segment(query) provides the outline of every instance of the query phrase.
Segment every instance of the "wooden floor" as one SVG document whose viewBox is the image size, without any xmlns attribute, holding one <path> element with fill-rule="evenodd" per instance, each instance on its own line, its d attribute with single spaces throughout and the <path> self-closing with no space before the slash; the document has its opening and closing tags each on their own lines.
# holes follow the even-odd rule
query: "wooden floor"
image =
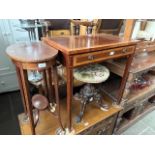
<svg viewBox="0 0 155 155">
<path fill-rule="evenodd" d="M 1 94 L 0 95 L 0 135 L 17 135 L 21 134 L 18 121 L 18 114 L 19 114 L 23 112 L 23 108 L 20 94 L 19 90 L 14 92 L 7 93 Z"/>
</svg>

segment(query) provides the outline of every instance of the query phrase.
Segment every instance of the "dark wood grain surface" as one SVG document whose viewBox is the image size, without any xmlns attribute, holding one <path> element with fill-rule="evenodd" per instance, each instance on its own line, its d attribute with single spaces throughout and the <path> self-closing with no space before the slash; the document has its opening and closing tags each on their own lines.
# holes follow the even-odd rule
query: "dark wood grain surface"
<svg viewBox="0 0 155 155">
<path fill-rule="evenodd" d="M 34 42 L 28 43 L 30 42 L 26 42 L 24 43 L 20 43 L 9 46 L 6 51 L 7 53 L 13 60 L 23 62 L 38 62 L 47 61 L 52 59 L 56 57 L 57 53 L 58 53 L 56 49 L 53 48 L 42 42 Z"/>
<path fill-rule="evenodd" d="M 48 44 L 56 49 L 61 51 L 68 55 L 73 54 L 77 54 L 94 51 L 101 50 L 105 49 L 118 47 L 131 45 L 135 45 L 137 42 L 138 41 L 126 39 L 111 35 L 105 34 L 98 34 L 94 35 L 90 35 L 76 36 L 50 37 L 51 38 L 45 37 L 41 39 Z"/>
</svg>

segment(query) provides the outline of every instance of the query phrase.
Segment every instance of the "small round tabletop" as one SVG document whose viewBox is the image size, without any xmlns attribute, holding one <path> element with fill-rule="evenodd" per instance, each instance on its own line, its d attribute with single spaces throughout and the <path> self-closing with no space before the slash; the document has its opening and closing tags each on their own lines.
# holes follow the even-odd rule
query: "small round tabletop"
<svg viewBox="0 0 155 155">
<path fill-rule="evenodd" d="M 30 63 L 34 63 L 48 61 L 56 57 L 58 53 L 59 52 L 55 49 L 44 43 L 40 41 L 38 42 L 29 42 L 19 43 L 9 46 L 6 50 L 6 52 L 10 58 L 16 61 Z"/>
</svg>

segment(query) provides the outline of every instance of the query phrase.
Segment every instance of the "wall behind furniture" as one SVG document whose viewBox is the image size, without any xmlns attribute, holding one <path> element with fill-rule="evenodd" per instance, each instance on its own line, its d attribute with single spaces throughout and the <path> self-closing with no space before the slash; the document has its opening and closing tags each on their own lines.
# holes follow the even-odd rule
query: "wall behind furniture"
<svg viewBox="0 0 155 155">
<path fill-rule="evenodd" d="M 135 24 L 132 36 L 133 39 L 140 38 L 144 38 L 148 40 L 150 40 L 152 38 L 154 41 L 155 37 L 155 20 L 149 21 L 146 22 L 146 26 L 145 26 L 144 30 L 141 30 L 141 24 L 142 20 L 137 20 Z"/>
<path fill-rule="evenodd" d="M 28 34 L 24 29 L 23 31 L 20 27 L 20 23 L 19 20 L 15 20 L 11 19 L 12 20 L 6 19 L 0 19 L 0 93 L 16 90 L 18 89 L 18 83 L 16 75 L 15 69 L 12 63 L 6 54 L 6 49 L 9 45 L 22 41 L 29 41 Z"/>
</svg>

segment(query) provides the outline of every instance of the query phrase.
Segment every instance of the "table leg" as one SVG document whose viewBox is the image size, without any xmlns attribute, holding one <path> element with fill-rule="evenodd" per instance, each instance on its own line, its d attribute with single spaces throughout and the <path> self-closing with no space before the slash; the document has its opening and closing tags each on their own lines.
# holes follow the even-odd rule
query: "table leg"
<svg viewBox="0 0 155 155">
<path fill-rule="evenodd" d="M 16 71 L 19 85 L 22 98 L 22 101 L 24 109 L 25 115 L 27 115 L 27 111 L 25 98 L 24 93 L 22 82 L 20 71 L 20 70 L 16 65 Z"/>
<path fill-rule="evenodd" d="M 121 85 L 119 89 L 118 100 L 117 99 L 118 103 L 119 105 L 122 99 L 123 94 L 126 84 L 129 74 L 129 70 L 130 70 L 131 63 L 133 59 L 134 54 L 133 54 L 129 56 L 128 55 L 127 61 L 124 72 L 123 77 L 121 83 Z"/>
<path fill-rule="evenodd" d="M 49 68 L 46 70 L 47 84 L 48 93 L 49 101 L 50 103 L 54 104 L 53 99 L 54 93 L 53 95 L 53 90 L 52 79 L 52 75 L 51 68 Z M 53 106 L 54 106 L 54 105 L 53 104 Z"/>
<path fill-rule="evenodd" d="M 48 98 L 48 94 L 47 83 L 46 71 L 44 69 L 43 72 L 43 79 L 44 91 L 45 96 Z"/>
<path fill-rule="evenodd" d="M 28 80 L 27 75 L 27 71 L 25 70 L 20 69 L 20 71 L 22 82 L 24 93 L 26 105 L 28 114 L 29 117 L 31 130 L 32 134 L 35 134 L 35 128 L 33 116 L 33 111 L 31 101 L 29 90 Z"/>
<path fill-rule="evenodd" d="M 72 103 L 73 89 L 73 70 L 71 68 L 67 67 L 66 66 L 67 76 L 67 108 L 68 120 L 67 118 L 68 122 L 67 121 L 69 131 L 71 131 L 72 125 L 72 118 L 71 113 L 72 113 L 71 109 L 72 107 Z"/>
<path fill-rule="evenodd" d="M 63 132 L 64 130 L 64 128 L 62 124 L 61 116 L 60 112 L 61 114 L 60 107 L 60 101 L 59 96 L 58 83 L 58 78 L 57 71 L 56 67 L 52 67 L 53 71 L 54 79 L 54 84 L 55 94 L 57 107 L 58 115 L 58 119 L 60 126 Z"/>
</svg>

